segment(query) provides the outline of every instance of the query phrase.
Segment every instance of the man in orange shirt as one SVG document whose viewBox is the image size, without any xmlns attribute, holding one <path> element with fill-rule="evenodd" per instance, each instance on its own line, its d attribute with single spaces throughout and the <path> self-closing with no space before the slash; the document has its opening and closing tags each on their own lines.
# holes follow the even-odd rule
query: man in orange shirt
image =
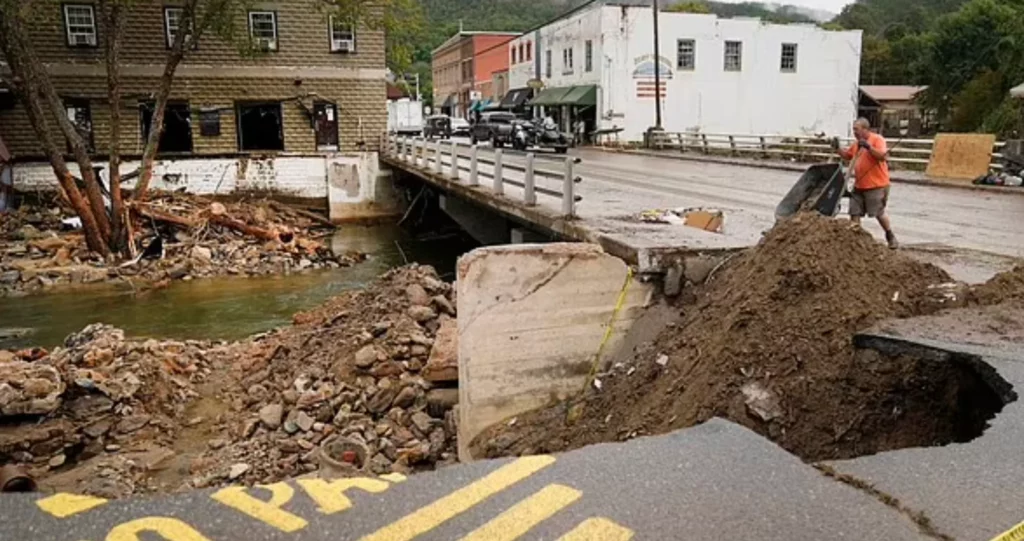
<svg viewBox="0 0 1024 541">
<path fill-rule="evenodd" d="M 859 225 L 864 215 L 876 218 L 885 232 L 887 244 L 892 249 L 898 248 L 898 242 L 891 228 L 890 220 L 886 211 L 890 186 L 889 170 L 887 161 L 888 151 L 885 139 L 880 135 L 871 131 L 869 120 L 860 117 L 854 124 L 853 131 L 856 141 L 846 150 L 836 148 L 837 152 L 843 159 L 850 160 L 856 159 L 854 168 L 855 184 L 850 199 L 850 215 L 853 222 Z"/>
</svg>

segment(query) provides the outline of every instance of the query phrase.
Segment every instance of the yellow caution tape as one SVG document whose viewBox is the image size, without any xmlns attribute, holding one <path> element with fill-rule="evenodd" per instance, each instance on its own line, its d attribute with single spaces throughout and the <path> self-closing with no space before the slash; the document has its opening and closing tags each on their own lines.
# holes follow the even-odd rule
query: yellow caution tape
<svg viewBox="0 0 1024 541">
<path fill-rule="evenodd" d="M 591 385 L 595 378 L 602 354 L 613 333 L 615 323 L 619 313 L 624 305 L 627 292 L 633 278 L 633 273 L 631 268 L 627 266 L 627 275 L 623 286 L 620 292 L 604 335 L 596 354 L 586 381 L 581 392 L 585 392 L 587 388 Z"/>
<path fill-rule="evenodd" d="M 1024 521 L 1009 530 L 992 539 L 992 541 L 1024 541 Z"/>
</svg>

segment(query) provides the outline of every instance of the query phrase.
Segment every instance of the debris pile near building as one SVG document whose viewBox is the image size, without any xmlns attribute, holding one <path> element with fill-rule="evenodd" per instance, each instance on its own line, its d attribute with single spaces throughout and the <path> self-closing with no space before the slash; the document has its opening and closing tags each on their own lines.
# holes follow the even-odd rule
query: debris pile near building
<svg viewBox="0 0 1024 541">
<path fill-rule="evenodd" d="M 388 272 L 364 290 L 348 292 L 311 311 L 297 314 L 294 325 L 234 343 L 126 340 L 121 330 L 97 323 L 67 338 L 64 345 L 51 352 L 39 349 L 0 352 L 0 464 L 20 464 L 46 488 L 111 497 L 240 483 L 271 482 L 316 471 L 323 462 L 320 448 L 333 441 L 345 441 L 361 450 L 350 471 L 360 474 L 417 471 L 455 462 L 456 428 L 452 409 L 457 401 L 454 289 L 439 279 L 433 268 L 414 265 Z"/>
<path fill-rule="evenodd" d="M 941 401 L 943 396 L 956 396 L 957 374 L 942 372 L 918 359 L 894 359 L 858 354 L 852 344 L 852 335 L 883 319 L 919 315 L 963 303 L 947 274 L 938 268 L 891 251 L 848 222 L 808 214 L 778 224 L 759 244 L 734 258 L 696 292 L 696 301 L 682 306 L 682 322 L 665 330 L 655 342 L 640 347 L 630 362 L 614 365 L 581 397 L 529 413 L 485 431 L 473 443 L 474 456 L 497 456 L 564 451 L 590 444 L 670 431 L 722 416 L 749 427 L 808 460 L 843 457 L 911 445 L 939 443 L 950 435 L 942 413 L 955 406 Z"/>
<path fill-rule="evenodd" d="M 197 397 L 195 386 L 211 374 L 210 356 L 216 354 L 219 346 L 208 342 L 184 341 L 126 340 L 123 331 L 103 324 L 93 324 L 66 339 L 64 345 L 49 352 L 36 348 L 14 352 L 0 350 L 0 463 L 14 463 L 23 466 L 34 477 L 42 479 L 87 464 L 96 465 L 94 458 L 110 457 L 99 467 L 89 468 L 91 474 L 71 483 L 73 489 L 109 497 L 125 496 L 145 487 L 137 486 L 146 470 L 130 458 L 169 451 L 188 404 Z"/>
<path fill-rule="evenodd" d="M 192 486 L 207 486 L 225 481 L 225 476 L 248 482 L 270 482 L 311 472 L 321 466 L 320 445 L 338 436 L 363 449 L 362 468 L 376 474 L 429 469 L 456 461 L 454 407 L 458 389 L 442 387 L 458 375 L 433 367 L 455 358 L 454 341 L 436 339 L 455 328 L 454 290 L 429 267 L 413 265 L 388 272 L 365 290 L 346 293 L 309 312 L 296 314 L 294 326 L 252 340 L 239 355 L 234 370 L 235 388 L 229 391 L 233 420 L 223 427 L 231 442 L 197 460 Z"/>
<path fill-rule="evenodd" d="M 326 219 L 313 213 L 271 201 L 215 202 L 207 198 L 182 194 L 155 194 L 147 203 L 133 203 L 132 212 L 137 227 L 133 234 L 133 243 L 142 258 L 134 263 L 106 261 L 88 251 L 80 231 L 75 229 L 76 218 L 60 208 L 24 207 L 5 215 L 0 234 L 0 295 L 37 291 L 57 285 L 107 282 L 124 283 L 131 287 L 159 287 L 173 281 L 221 275 L 254 276 L 350 265 L 361 257 L 357 254 L 334 254 L 317 239 L 331 226 Z M 159 247 L 152 242 L 159 237 Z"/>
</svg>

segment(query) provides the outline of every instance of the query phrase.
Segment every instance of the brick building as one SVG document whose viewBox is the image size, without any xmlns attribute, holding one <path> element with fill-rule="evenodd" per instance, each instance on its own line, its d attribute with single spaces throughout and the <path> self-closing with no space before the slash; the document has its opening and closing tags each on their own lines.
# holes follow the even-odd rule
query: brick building
<svg viewBox="0 0 1024 541">
<path fill-rule="evenodd" d="M 337 151 L 375 150 L 386 125 L 384 32 L 342 26 L 314 8 L 312 1 L 260 2 L 250 11 L 237 14 L 236 27 L 247 33 L 263 50 L 255 55 L 241 55 L 238 44 L 222 41 L 211 33 L 204 35 L 176 71 L 159 154 L 174 157 L 277 153 L 314 154 Z M 98 6 L 94 1 L 36 2 L 28 31 L 36 51 L 47 67 L 71 117 L 98 154 L 105 155 L 109 146 L 110 110 L 106 90 L 106 70 L 103 51 L 104 28 Z M 182 12 L 171 3 L 148 0 L 132 6 L 126 19 L 122 56 L 123 103 L 122 152 L 128 156 L 141 154 L 150 119 L 152 102 Z M 41 157 L 39 146 L 19 102 L 0 100 L 0 134 L 19 161 Z"/>
<path fill-rule="evenodd" d="M 520 34 L 512 32 L 477 32 L 463 31 L 454 35 L 432 52 L 432 67 L 435 108 L 446 114 L 465 118 L 475 103 L 494 98 L 493 77 L 495 73 L 506 72 L 509 68 L 509 54 L 508 43 Z"/>
</svg>

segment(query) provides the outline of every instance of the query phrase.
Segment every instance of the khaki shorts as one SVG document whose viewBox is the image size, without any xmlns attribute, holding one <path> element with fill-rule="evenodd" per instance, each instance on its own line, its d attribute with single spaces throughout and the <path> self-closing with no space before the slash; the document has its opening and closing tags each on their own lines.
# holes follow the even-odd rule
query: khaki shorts
<svg viewBox="0 0 1024 541">
<path fill-rule="evenodd" d="M 849 213 L 851 217 L 862 217 L 866 215 L 873 218 L 885 215 L 889 194 L 889 186 L 881 188 L 877 188 L 866 190 L 854 189 L 850 197 L 850 206 Z"/>
</svg>

